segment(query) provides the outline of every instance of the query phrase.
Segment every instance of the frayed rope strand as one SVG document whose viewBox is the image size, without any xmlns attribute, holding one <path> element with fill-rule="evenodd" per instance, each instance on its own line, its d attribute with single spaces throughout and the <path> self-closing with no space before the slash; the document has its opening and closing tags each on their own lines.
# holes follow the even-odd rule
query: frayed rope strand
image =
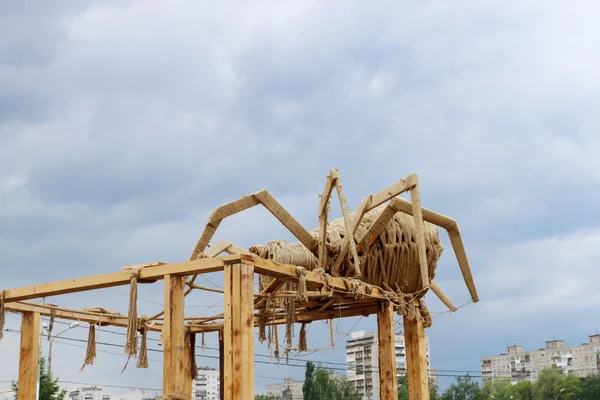
<svg viewBox="0 0 600 400">
<path fill-rule="evenodd" d="M 301 352 L 305 352 L 308 350 L 307 341 L 306 323 L 302 323 L 299 335 L 298 351 Z"/>
<path fill-rule="evenodd" d="M 79 372 L 83 371 L 86 365 L 93 365 L 94 361 L 96 357 L 96 329 L 95 324 L 90 324 L 89 329 L 87 347 L 84 363 L 81 368 Z"/>
<path fill-rule="evenodd" d="M 140 268 L 135 268 L 131 270 L 130 283 L 129 304 L 128 317 L 127 336 L 125 349 L 125 353 L 131 356 L 136 356 L 138 349 L 137 333 L 138 329 L 137 306 L 137 281 L 140 275 Z"/>
</svg>

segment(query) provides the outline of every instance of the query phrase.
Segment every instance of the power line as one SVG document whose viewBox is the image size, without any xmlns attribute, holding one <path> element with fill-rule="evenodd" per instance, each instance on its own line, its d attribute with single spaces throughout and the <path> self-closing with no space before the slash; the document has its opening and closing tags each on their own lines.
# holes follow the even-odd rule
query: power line
<svg viewBox="0 0 600 400">
<path fill-rule="evenodd" d="M 440 377 L 464 377 L 483 378 L 483 374 L 481 371 L 465 370 L 438 370 L 436 371 L 449 372 L 453 372 L 455 373 L 429 374 Z M 125 348 L 125 346 L 121 344 L 96 341 L 96 344 L 112 347 Z M 279 366 L 303 368 L 307 367 L 302 364 L 281 363 L 281 360 L 276 364 Z M 326 369 L 337 371 L 359 370 L 357 365 L 353 368 L 349 368 L 346 366 L 345 368 L 329 367 Z M 83 343 L 87 343 L 87 339 L 82 339 L 66 337 L 61 337 L 57 340 L 68 340 Z M 203 355 L 196 354 L 197 358 L 219 359 L 219 356 Z M 594 368 L 589 368 L 585 369 L 571 370 L 574 372 L 598 371 Z M 254 364 L 265 364 L 270 365 L 276 362 L 271 362 L 254 360 Z M 374 372 L 379 372 L 379 368 L 362 368 L 363 371 Z M 511 373 L 507 371 L 506 374 L 502 373 L 497 373 L 493 376 L 499 376 L 512 377 Z M 159 349 L 148 348 L 148 352 L 163 353 L 163 350 Z M 9 328 L 5 328 L 5 331 L 13 333 L 20 333 L 20 330 L 14 330 Z M 322 363 L 321 360 L 305 360 L 318 363 Z M 542 371 L 535 371 L 531 370 L 530 373 L 538 373 Z M 196 348 L 201 348 L 201 346 L 196 346 Z M 117 353 L 109 352 L 112 354 L 119 354 Z M 458 374 L 458 372 L 463 372 L 463 374 Z M 473 374 L 469 372 L 476 372 Z"/>
<path fill-rule="evenodd" d="M 125 346 L 121 344 L 96 341 L 96 345 L 101 345 L 121 348 L 125 348 Z M 303 368 L 307 367 L 303 364 L 294 364 L 277 362 L 278 366 Z M 69 340 L 71 341 L 87 343 L 87 340 L 67 337 L 62 337 L 57 340 Z M 461 374 L 462 375 L 454 374 L 437 374 L 437 376 L 450 377 L 463 377 L 467 375 Z M 219 359 L 219 356 L 201 355 L 196 354 L 196 358 L 200 358 Z M 274 362 L 270 362 L 254 360 L 254 364 L 265 364 L 269 365 L 274 364 Z M 327 369 L 331 370 L 340 371 L 348 371 L 348 368 L 338 368 L 332 367 Z M 158 349 L 148 348 L 147 350 L 150 352 L 163 353 L 163 350 Z M 19 333 L 18 330 L 9 329 L 5 329 L 5 331 L 13 333 Z M 378 372 L 378 368 L 370 368 L 369 371 Z M 314 360 L 314 362 L 320 363 L 320 360 Z M 480 376 L 468 375 L 474 377 L 482 377 Z M 110 352 L 113 354 L 118 354 L 114 353 Z M 197 348 L 200 346 L 196 346 Z M 357 369 L 355 366 L 355 370 Z"/>
</svg>

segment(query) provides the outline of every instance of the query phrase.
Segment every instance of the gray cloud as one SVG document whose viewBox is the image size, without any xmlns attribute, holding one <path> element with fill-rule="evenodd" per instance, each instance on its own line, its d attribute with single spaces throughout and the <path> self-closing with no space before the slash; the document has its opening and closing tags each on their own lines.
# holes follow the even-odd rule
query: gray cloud
<svg viewBox="0 0 600 400">
<path fill-rule="evenodd" d="M 399 4 L 384 1 L 366 8 L 358 2 L 257 5 L 189 4 L 65 2 L 31 8 L 15 2 L 2 2 L 0 50 L 0 245 L 3 288 L 105 272 L 133 262 L 185 260 L 213 207 L 266 187 L 309 229 L 317 225 L 317 198 L 329 169 L 338 166 L 351 209 L 364 197 L 415 171 L 421 178 L 423 204 L 459 220 L 483 302 L 437 318 L 430 333 L 434 366 L 444 369 L 477 369 L 480 355 L 502 351 L 507 339 L 537 347 L 550 330 L 578 342 L 593 328 L 576 302 L 560 301 L 566 294 L 555 288 L 551 299 L 527 290 L 527 282 L 541 279 L 554 288 L 547 270 L 586 293 L 590 290 L 597 227 L 598 175 L 598 57 L 591 39 L 598 30 L 589 5 L 557 5 L 540 8 L 534 2 L 440 3 Z M 255 209 L 224 222 L 216 236 L 244 246 L 290 236 L 267 211 Z M 90 373 L 76 374 L 84 351 L 66 347 L 57 367 L 60 377 L 146 384 L 160 381 L 160 367 L 116 375 L 108 365 L 117 356 L 105 354 Z M 468 298 L 448 243 L 437 273 L 445 290 L 458 303 Z M 102 305 L 123 311 L 125 296 L 111 290 L 58 299 L 67 306 Z M 302 377 L 301 368 L 265 366 L 264 375 Z M 584 330 L 576 334 L 562 330 L 550 317 L 558 315 Z M 311 346 L 326 346 L 326 328 L 315 323 Z M 325 355 L 328 359 L 344 362 L 342 345 Z M 145 289 L 149 298 L 162 299 L 161 287 Z M 15 370 L 1 368 L 0 380 L 13 378 Z M 360 321 L 356 328 L 375 329 L 372 319 Z M 351 329 L 356 320 L 341 322 L 340 331 Z M 444 309 L 435 299 L 428 299 L 432 309 Z M 599 299 L 590 294 L 587 303 L 597 307 Z M 273 381 L 257 378 L 257 389 Z M 1 342 L 2 355 L 12 344 Z M 145 302 L 148 312 L 159 307 Z"/>
</svg>

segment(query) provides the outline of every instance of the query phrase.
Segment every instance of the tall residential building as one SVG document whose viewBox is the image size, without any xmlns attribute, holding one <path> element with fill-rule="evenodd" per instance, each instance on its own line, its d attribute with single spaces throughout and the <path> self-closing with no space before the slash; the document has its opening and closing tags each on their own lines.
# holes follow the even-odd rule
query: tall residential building
<svg viewBox="0 0 600 400">
<path fill-rule="evenodd" d="M 303 395 L 302 388 L 304 382 L 291 378 L 285 378 L 283 384 L 278 384 L 270 385 L 266 386 L 267 394 L 283 400 L 303 400 Z"/>
<path fill-rule="evenodd" d="M 194 391 L 194 400 L 220 400 L 220 380 L 219 371 L 209 367 L 198 367 L 198 377 L 195 382 Z"/>
<path fill-rule="evenodd" d="M 292 378 L 285 378 L 284 383 L 271 385 L 266 386 L 267 394 L 273 396 L 282 400 L 303 400 L 303 393 L 302 389 L 303 387 L 304 381 L 297 380 Z M 329 377 L 333 380 L 342 379 L 345 377 L 338 373 L 334 372 L 330 372 Z"/>
<path fill-rule="evenodd" d="M 73 390 L 69 392 L 69 400 L 110 400 L 110 393 L 104 392 L 103 393 L 103 389 L 95 386 L 89 387 L 83 387 Z"/>
<path fill-rule="evenodd" d="M 350 339 L 346 343 L 346 359 L 347 377 L 348 381 L 352 383 L 364 400 L 379 400 L 379 385 L 378 337 L 377 333 L 367 333 L 363 331 L 352 332 Z M 406 374 L 406 359 L 404 334 L 395 336 L 395 349 L 397 372 L 397 376 L 402 376 Z M 429 350 L 428 341 L 426 337 L 427 368 L 429 373 Z"/>
<path fill-rule="evenodd" d="M 481 368 L 483 380 L 491 380 L 503 378 L 510 378 L 513 384 L 526 380 L 534 382 L 543 368 L 550 367 L 557 367 L 562 369 L 565 374 L 574 375 L 578 377 L 583 377 L 600 372 L 600 335 L 589 335 L 589 343 L 573 346 L 566 346 L 563 340 L 546 341 L 546 348 L 526 352 L 523 346 L 512 345 L 507 348 L 507 352 L 499 355 L 481 358 Z"/>
</svg>

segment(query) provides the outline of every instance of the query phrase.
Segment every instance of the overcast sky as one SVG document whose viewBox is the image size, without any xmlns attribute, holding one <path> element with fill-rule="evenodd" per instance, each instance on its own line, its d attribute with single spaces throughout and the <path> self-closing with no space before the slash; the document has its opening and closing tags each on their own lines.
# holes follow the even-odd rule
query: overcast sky
<svg viewBox="0 0 600 400">
<path fill-rule="evenodd" d="M 19 2 L 0 0 L 0 289 L 114 271 L 123 265 L 149 261 L 179 261 L 187 259 L 213 207 L 266 188 L 308 229 L 317 226 L 317 200 L 330 168 L 338 167 L 351 209 L 363 198 L 414 172 L 420 176 L 423 205 L 458 219 L 481 299 L 451 315 L 439 316 L 429 330 L 432 366 L 442 370 L 479 371 L 480 356 L 498 354 L 513 342 L 535 350 L 554 337 L 577 345 L 599 330 L 600 280 L 596 262 L 600 255 L 599 197 L 600 103 L 599 3 L 591 1 L 562 2 L 508 1 L 297 2 L 85 1 Z M 150 353 L 150 369 L 137 371 L 132 363 L 122 375 L 123 348 L 100 346 L 96 364 L 80 373 L 85 343 L 56 341 L 53 357 L 53 372 L 64 381 L 161 388 L 161 353 Z M 246 246 L 290 236 L 267 211 L 255 209 L 224 222 L 214 240 L 224 239 Z M 77 308 L 100 306 L 126 313 L 127 287 L 45 300 Z M 438 282 L 457 305 L 469 298 L 450 247 L 444 235 L 446 249 L 438 266 Z M 0 392 L 18 375 L 18 334 L 8 332 L 0 345 Z M 336 349 L 312 354 L 304 358 L 344 363 L 344 331 L 376 328 L 374 317 L 340 321 Z M 303 368 L 257 364 L 257 391 L 288 376 L 302 378 Z M 194 293 L 188 299 L 187 315 L 220 313 L 217 294 Z M 155 285 L 141 290 L 140 311 L 149 314 L 161 309 L 162 287 Z M 314 322 L 307 340 L 311 349 L 328 345 L 327 327 Z M 101 331 L 98 341 L 125 344 L 124 336 Z M 432 312 L 445 310 L 430 294 L 426 300 Z M 128 389 L 111 388 L 121 398 L 140 396 Z M 88 331 L 78 328 L 63 336 L 84 339 Z M 10 314 L 6 328 L 17 330 L 21 321 Z M 207 346 L 216 347 L 214 335 L 206 335 Z M 258 344 L 255 353 L 268 354 L 266 347 Z M 211 357 L 198 363 L 218 366 Z"/>
</svg>

